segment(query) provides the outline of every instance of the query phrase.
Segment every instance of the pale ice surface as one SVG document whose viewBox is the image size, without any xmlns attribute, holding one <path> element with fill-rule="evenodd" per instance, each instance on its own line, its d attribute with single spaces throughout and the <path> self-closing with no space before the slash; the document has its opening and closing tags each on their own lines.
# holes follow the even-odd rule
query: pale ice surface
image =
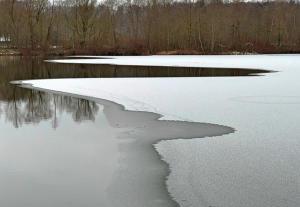
<svg viewBox="0 0 300 207">
<path fill-rule="evenodd" d="M 179 119 L 218 124 L 232 127 L 236 129 L 235 133 L 214 138 L 200 139 L 163 141 L 155 146 L 165 161 L 170 165 L 171 173 L 167 181 L 168 189 L 173 198 L 182 206 L 246 207 L 261 206 L 300 207 L 300 140 L 299 136 L 300 128 L 300 55 L 254 55 L 252 56 L 160 56 L 138 57 L 118 57 L 111 59 L 59 60 L 59 62 L 106 64 L 151 65 L 172 66 L 250 68 L 275 70 L 280 72 L 274 73 L 269 73 L 264 76 L 244 77 L 190 78 L 144 78 L 132 79 L 128 78 L 116 79 L 72 79 L 23 81 L 23 83 L 31 84 L 35 87 L 111 100 L 124 105 L 126 109 L 156 112 L 165 115 L 165 119 Z"/>
<path fill-rule="evenodd" d="M 195 55 L 156 55 L 152 56 L 70 56 L 70 59 L 48 60 L 48 62 L 65 63 L 95 64 L 123 65 L 138 66 L 158 66 L 181 67 L 203 67 L 226 68 L 241 68 L 264 69 L 270 69 L 269 66 L 275 66 L 278 61 L 271 63 L 265 60 L 273 60 L 277 57 L 291 57 L 297 55 L 218 55 L 220 56 L 208 55 L 203 56 Z M 72 57 L 81 58 L 87 58 L 85 59 L 72 59 Z"/>
</svg>

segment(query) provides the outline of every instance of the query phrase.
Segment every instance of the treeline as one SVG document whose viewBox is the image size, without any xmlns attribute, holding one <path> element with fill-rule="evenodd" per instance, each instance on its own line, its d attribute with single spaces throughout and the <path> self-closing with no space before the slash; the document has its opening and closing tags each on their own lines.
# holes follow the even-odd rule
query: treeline
<svg viewBox="0 0 300 207">
<path fill-rule="evenodd" d="M 30 54 L 34 52 L 50 54 L 112 54 L 116 55 L 129 54 L 162 54 L 181 53 L 204 54 L 227 53 L 235 51 L 240 52 L 275 53 L 291 53 L 300 52 L 300 3 L 296 1 L 271 1 L 249 2 L 210 0 L 185 0 L 181 1 L 167 0 L 106 0 L 102 1 L 92 0 L 0 0 L 0 43 L 2 48 L 17 48 L 24 54 Z"/>
</svg>

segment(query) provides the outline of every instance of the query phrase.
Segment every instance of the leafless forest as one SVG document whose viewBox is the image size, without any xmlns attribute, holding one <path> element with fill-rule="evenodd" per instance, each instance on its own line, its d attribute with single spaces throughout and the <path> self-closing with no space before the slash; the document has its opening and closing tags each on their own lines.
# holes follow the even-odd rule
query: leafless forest
<svg viewBox="0 0 300 207">
<path fill-rule="evenodd" d="M 36 53 L 45 54 L 107 54 L 116 55 L 129 54 L 134 55 L 147 54 L 225 54 L 233 52 L 270 53 L 291 53 L 300 52 L 300 3 L 296 1 L 274 1 L 246 2 L 232 1 L 228 2 L 217 0 L 186 0 L 182 1 L 164 0 L 107 0 L 101 1 L 89 0 L 0 0 L 0 28 L 1 48 L 10 48 L 20 51 L 23 55 Z"/>
</svg>

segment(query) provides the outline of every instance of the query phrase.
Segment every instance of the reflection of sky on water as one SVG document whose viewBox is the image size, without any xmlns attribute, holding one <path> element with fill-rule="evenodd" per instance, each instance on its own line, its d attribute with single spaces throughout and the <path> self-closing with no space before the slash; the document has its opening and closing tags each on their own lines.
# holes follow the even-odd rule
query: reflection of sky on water
<svg viewBox="0 0 300 207">
<path fill-rule="evenodd" d="M 104 197 L 106 188 L 109 184 L 112 175 L 117 165 L 117 146 L 115 137 L 117 133 L 116 129 L 112 129 L 108 123 L 104 115 L 101 110 L 96 114 L 94 122 L 88 121 L 74 123 L 73 117 L 64 112 L 59 116 L 59 127 L 53 130 L 51 120 L 45 120 L 37 124 L 26 124 L 17 129 L 9 122 L 6 121 L 4 117 L 0 118 L 0 186 L 0 202 L 1 206 L 29 206 L 33 207 L 46 206 L 106 206 Z M 109 162 L 107 162 L 107 156 L 109 156 Z"/>
<path fill-rule="evenodd" d="M 25 89 L 8 83 L 13 80 L 34 79 L 38 78 L 81 77 L 92 76 L 93 73 L 87 75 L 85 70 L 77 71 L 74 67 L 69 67 L 65 70 L 59 67 L 50 68 L 37 59 L 29 59 L 17 57 L 0 57 L 0 187 L 0 206 L 10 206 L 14 207 L 25 206 L 37 207 L 44 206 L 106 206 L 105 190 L 117 165 L 117 146 L 115 137 L 118 132 L 109 125 L 102 111 L 103 107 L 91 101 Z M 110 157 L 107 163 L 107 158 L 104 154 Z"/>
</svg>

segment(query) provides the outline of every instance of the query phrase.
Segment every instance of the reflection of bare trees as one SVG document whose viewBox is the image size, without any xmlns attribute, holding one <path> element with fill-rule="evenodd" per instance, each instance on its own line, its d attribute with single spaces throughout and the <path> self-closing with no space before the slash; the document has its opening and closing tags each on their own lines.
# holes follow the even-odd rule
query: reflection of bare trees
<svg viewBox="0 0 300 207">
<path fill-rule="evenodd" d="M 26 97 L 26 99 L 21 100 L 16 97 L 12 100 L 8 102 L 6 102 L 4 108 L 5 110 L 6 120 L 12 122 L 15 127 L 19 127 L 24 123 L 38 123 L 42 120 L 51 118 L 52 112 L 51 114 L 51 109 L 49 106 L 49 99 L 45 96 L 41 94 L 36 94 L 39 92 L 33 92 L 33 91 L 27 94 L 30 95 Z"/>
<path fill-rule="evenodd" d="M 77 122 L 80 122 L 86 120 L 95 120 L 95 114 L 98 110 L 98 105 L 94 102 L 82 99 L 67 99 L 67 96 L 66 98 L 66 102 L 68 102 L 66 110 L 67 112 L 72 113 L 73 120 Z"/>
<path fill-rule="evenodd" d="M 57 129 L 58 125 L 59 116 L 65 113 L 71 114 L 75 122 L 80 122 L 86 120 L 95 120 L 95 115 L 99 109 L 98 105 L 94 102 L 86 100 L 69 97 L 47 93 L 38 91 L 28 90 L 29 92 L 26 96 L 19 100 L 15 99 L 6 102 L 1 104 L 1 108 L 3 108 L 5 114 L 6 120 L 10 122 L 17 128 L 27 123 L 38 123 L 44 120 L 52 120 L 52 127 Z"/>
<path fill-rule="evenodd" d="M 40 59 L 12 58 L 7 58 L 1 57 L 0 62 L 0 115 L 5 115 L 6 120 L 12 123 L 15 127 L 19 127 L 26 123 L 38 123 L 44 120 L 52 120 L 52 124 L 53 128 L 58 127 L 59 116 L 63 113 L 67 113 L 72 115 L 74 121 L 79 122 L 86 120 L 95 120 L 95 115 L 99 109 L 96 103 L 86 100 L 63 96 L 21 88 L 12 84 L 8 83 L 13 80 L 53 78 L 70 77 L 82 77 L 82 75 L 89 77 L 92 75 L 86 73 L 82 74 L 83 71 L 77 71 L 70 65 L 66 70 L 59 67 L 51 66 L 51 64 L 43 64 Z"/>
</svg>

